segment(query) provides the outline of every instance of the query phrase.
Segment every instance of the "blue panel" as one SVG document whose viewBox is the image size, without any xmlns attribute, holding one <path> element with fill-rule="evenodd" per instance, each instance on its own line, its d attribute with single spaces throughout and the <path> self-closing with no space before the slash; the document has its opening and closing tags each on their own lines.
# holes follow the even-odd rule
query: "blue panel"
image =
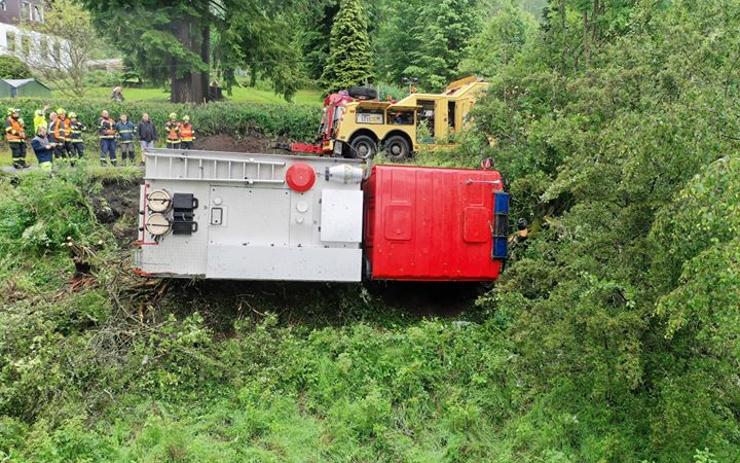
<svg viewBox="0 0 740 463">
<path fill-rule="evenodd" d="M 508 255 L 507 244 L 507 237 L 502 237 L 500 238 L 494 238 L 494 246 L 493 259 L 507 259 Z"/>
<path fill-rule="evenodd" d="M 494 192 L 494 212 L 497 214 L 508 214 L 509 210 L 509 201 L 510 197 L 509 193 L 503 192 Z"/>
</svg>

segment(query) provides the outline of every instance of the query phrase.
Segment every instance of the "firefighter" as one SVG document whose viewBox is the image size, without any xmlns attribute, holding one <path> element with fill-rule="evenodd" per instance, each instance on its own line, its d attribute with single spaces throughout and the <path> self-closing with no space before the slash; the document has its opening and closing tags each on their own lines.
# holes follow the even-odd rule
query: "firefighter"
<svg viewBox="0 0 740 463">
<path fill-rule="evenodd" d="M 180 132 L 179 132 L 181 140 L 180 148 L 184 150 L 189 150 L 193 148 L 193 140 L 195 139 L 194 130 L 192 125 L 190 122 L 190 118 L 188 114 L 183 117 L 183 121 L 180 126 Z"/>
<path fill-rule="evenodd" d="M 167 135 L 167 140 L 166 144 L 167 148 L 172 149 L 178 149 L 180 146 L 180 124 L 177 120 L 177 114 L 173 112 L 169 116 L 169 120 L 165 124 L 165 128 Z"/>
<path fill-rule="evenodd" d="M 26 154 L 26 142 L 25 125 L 23 121 L 20 117 L 20 109 L 14 108 L 9 108 L 7 114 L 5 126 L 6 140 L 10 146 L 14 169 L 23 169 L 29 167 L 25 160 Z"/>
<path fill-rule="evenodd" d="M 50 125 L 55 145 L 55 158 L 68 158 L 71 150 L 69 139 L 71 134 L 70 122 L 66 115 L 64 108 L 58 108 L 56 111 L 57 117 Z"/>
<path fill-rule="evenodd" d="M 109 157 L 112 165 L 117 166 L 116 155 L 116 141 L 115 122 L 109 115 L 108 110 L 102 110 L 100 118 L 98 122 L 98 133 L 100 141 L 100 160 L 101 166 L 106 166 Z"/>
<path fill-rule="evenodd" d="M 48 104 L 42 109 L 36 110 L 33 121 L 34 125 L 34 133 L 38 133 L 38 130 L 41 125 L 47 126 L 48 123 L 46 119 L 46 111 L 48 108 Z"/>
<path fill-rule="evenodd" d="M 70 125 L 70 154 L 74 157 L 81 159 L 84 155 L 84 143 L 82 137 L 82 133 L 86 128 L 84 124 L 77 119 L 77 114 L 71 111 L 69 115 Z"/>
<path fill-rule="evenodd" d="M 123 164 L 129 161 L 133 164 L 135 156 L 134 143 L 133 145 L 135 127 L 133 123 L 129 121 L 126 114 L 121 114 L 119 122 L 114 126 L 117 133 L 121 151 L 121 159 Z"/>
<path fill-rule="evenodd" d="M 54 143 L 49 141 L 47 134 L 47 126 L 43 124 L 38 127 L 36 136 L 32 139 L 31 144 L 40 167 L 42 170 L 51 171 L 53 166 L 52 163 L 54 147 Z"/>
</svg>

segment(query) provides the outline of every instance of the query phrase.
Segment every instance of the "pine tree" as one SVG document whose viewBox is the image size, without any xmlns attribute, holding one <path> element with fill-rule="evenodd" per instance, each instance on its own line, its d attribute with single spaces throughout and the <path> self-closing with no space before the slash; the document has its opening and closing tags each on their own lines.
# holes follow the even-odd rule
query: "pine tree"
<svg viewBox="0 0 740 463">
<path fill-rule="evenodd" d="M 327 92 L 345 89 L 351 86 L 361 84 L 372 77 L 372 57 L 370 41 L 368 33 L 368 18 L 360 0 L 341 0 L 339 12 L 336 17 L 331 31 L 330 48 L 330 54 L 322 75 L 323 86 Z"/>
</svg>

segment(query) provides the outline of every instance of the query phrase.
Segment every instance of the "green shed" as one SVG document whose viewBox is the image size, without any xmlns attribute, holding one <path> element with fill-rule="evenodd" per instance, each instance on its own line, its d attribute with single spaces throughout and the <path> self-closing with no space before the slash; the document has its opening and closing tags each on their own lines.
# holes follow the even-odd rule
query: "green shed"
<svg viewBox="0 0 740 463">
<path fill-rule="evenodd" d="M 34 79 L 30 78 L 31 79 L 0 79 L 0 98 L 19 97 L 51 97 L 51 91 L 48 87 Z"/>
</svg>

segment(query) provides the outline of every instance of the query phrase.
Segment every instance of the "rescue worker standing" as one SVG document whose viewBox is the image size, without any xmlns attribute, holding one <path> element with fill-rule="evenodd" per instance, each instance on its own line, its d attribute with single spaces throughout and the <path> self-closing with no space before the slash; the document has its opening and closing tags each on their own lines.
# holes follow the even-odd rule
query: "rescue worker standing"
<svg viewBox="0 0 740 463">
<path fill-rule="evenodd" d="M 76 113 L 70 112 L 69 116 L 70 126 L 70 135 L 69 139 L 70 145 L 70 152 L 71 156 L 75 156 L 80 159 L 84 157 L 84 143 L 82 137 L 82 132 L 86 129 L 85 125 L 78 120 Z"/>
<path fill-rule="evenodd" d="M 26 154 L 26 141 L 25 126 L 23 121 L 20 117 L 20 109 L 10 108 L 8 110 L 5 126 L 6 140 L 10 146 L 14 169 L 23 169 L 29 167 L 25 160 Z"/>
<path fill-rule="evenodd" d="M 169 120 L 165 124 L 165 128 L 167 135 L 167 140 L 166 144 L 167 148 L 172 149 L 179 149 L 181 140 L 180 137 L 180 124 L 177 120 L 177 114 L 173 112 L 169 116 Z"/>
<path fill-rule="evenodd" d="M 180 137 L 181 141 L 180 148 L 184 150 L 191 150 L 193 147 L 193 141 L 195 138 L 194 130 L 192 125 L 190 122 L 190 118 L 187 114 L 183 117 L 183 121 L 180 126 Z"/>
<path fill-rule="evenodd" d="M 133 145 L 135 127 L 133 123 L 129 121 L 126 114 L 121 114 L 119 122 L 116 123 L 115 128 L 116 132 L 117 132 L 121 150 L 121 159 L 124 164 L 129 160 L 133 164 L 135 155 L 134 144 Z"/>
<path fill-rule="evenodd" d="M 71 132 L 70 121 L 67 119 L 65 110 L 62 108 L 58 108 L 56 112 L 58 117 L 50 124 L 52 131 L 55 144 L 55 154 L 57 158 L 68 158 L 71 150 L 69 139 Z"/>
<path fill-rule="evenodd" d="M 48 109 L 48 105 L 43 108 L 35 111 L 35 115 L 33 120 L 34 124 L 34 133 L 38 133 L 38 129 L 42 125 L 46 127 L 48 123 L 46 119 L 46 110 Z"/>
<path fill-rule="evenodd" d="M 47 129 L 46 125 L 40 125 L 37 131 L 37 135 L 32 139 L 31 144 L 40 167 L 42 170 L 51 171 L 53 166 L 52 164 L 54 145 L 47 137 Z"/>
<path fill-rule="evenodd" d="M 100 118 L 98 122 L 98 133 L 100 141 L 100 160 L 101 166 L 106 166 L 109 157 L 113 166 L 117 166 L 116 155 L 116 141 L 115 122 L 109 115 L 108 110 L 102 110 Z"/>
</svg>

